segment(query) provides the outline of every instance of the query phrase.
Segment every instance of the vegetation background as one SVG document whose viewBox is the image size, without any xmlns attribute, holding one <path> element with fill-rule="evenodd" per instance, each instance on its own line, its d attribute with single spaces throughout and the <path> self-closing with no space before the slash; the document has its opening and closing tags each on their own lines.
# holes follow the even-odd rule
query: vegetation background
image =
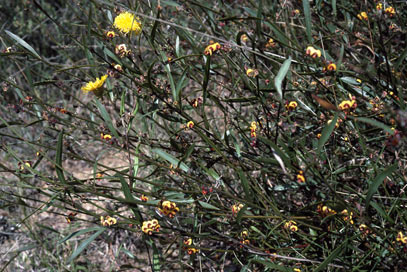
<svg viewBox="0 0 407 272">
<path fill-rule="evenodd" d="M 407 271 L 406 182 L 406 158 L 405 141 L 407 116 L 405 99 L 406 81 L 406 1 L 295 0 L 133 1 L 73 0 L 69 1 L 19 0 L 0 2 L 0 82 L 0 182 L 0 213 L 1 271 Z"/>
</svg>

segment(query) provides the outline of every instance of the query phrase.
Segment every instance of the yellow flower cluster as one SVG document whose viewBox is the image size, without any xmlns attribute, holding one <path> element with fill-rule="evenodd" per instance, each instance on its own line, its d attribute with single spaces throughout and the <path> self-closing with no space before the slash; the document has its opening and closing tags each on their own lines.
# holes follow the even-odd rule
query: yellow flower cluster
<svg viewBox="0 0 407 272">
<path fill-rule="evenodd" d="M 179 209 L 176 205 L 176 203 L 169 201 L 162 201 L 159 208 L 159 211 L 163 214 L 171 218 L 173 218 L 179 210 Z"/>
<path fill-rule="evenodd" d="M 91 92 L 89 91 L 96 93 L 94 94 L 99 94 L 101 89 L 102 88 L 104 83 L 108 76 L 109 75 L 104 75 L 99 79 L 100 78 L 96 78 L 96 81 L 92 82 L 93 81 L 88 82 L 88 83 L 80 89 L 85 92 Z"/>
<path fill-rule="evenodd" d="M 354 224 L 353 217 L 353 212 L 348 212 L 347 209 L 343 210 L 341 213 L 343 216 L 343 220 L 347 222 L 348 222 L 353 225 Z"/>
<path fill-rule="evenodd" d="M 247 230 L 243 230 L 240 234 L 240 236 L 244 239 L 246 239 L 247 238 L 249 234 Z"/>
<path fill-rule="evenodd" d="M 101 225 L 104 226 L 109 226 L 113 225 L 117 223 L 117 220 L 116 219 L 109 216 L 105 216 L 107 217 L 105 219 L 102 215 L 100 218 Z"/>
<path fill-rule="evenodd" d="M 186 126 L 187 130 L 188 128 L 191 129 L 194 127 L 194 122 L 193 121 L 189 121 Z"/>
<path fill-rule="evenodd" d="M 241 36 L 241 41 L 245 43 L 248 41 L 249 37 L 245 34 L 244 34 L 242 35 Z"/>
<path fill-rule="evenodd" d="M 220 49 L 221 49 L 221 45 L 218 43 L 214 43 L 209 45 L 205 48 L 204 53 L 206 55 L 212 55 L 212 54 Z"/>
<path fill-rule="evenodd" d="M 335 125 L 335 129 L 336 127 L 337 129 L 342 121 L 342 119 L 339 119 L 339 117 Z M 327 122 L 328 126 L 332 121 L 332 118 L 331 120 L 328 120 Z"/>
<path fill-rule="evenodd" d="M 126 45 L 124 44 L 119 44 L 121 45 L 116 45 L 115 50 L 115 55 L 116 53 L 119 57 L 124 58 L 122 57 L 129 56 L 131 54 L 131 50 L 128 50 Z"/>
<path fill-rule="evenodd" d="M 115 18 L 114 23 L 113 25 L 118 29 L 125 34 L 127 34 L 132 31 L 137 35 L 141 33 L 141 24 L 136 16 L 129 12 L 122 12 Z"/>
<path fill-rule="evenodd" d="M 249 77 L 255 78 L 259 73 L 257 69 L 248 68 L 246 71 L 246 75 Z"/>
<path fill-rule="evenodd" d="M 236 216 L 238 212 L 242 209 L 244 205 L 242 204 L 236 204 L 232 206 L 232 215 L 235 216 Z"/>
<path fill-rule="evenodd" d="M 323 72 L 330 71 L 336 71 L 336 67 L 337 68 L 335 63 L 330 63 L 323 68 Z"/>
<path fill-rule="evenodd" d="M 322 55 L 320 50 L 318 50 L 311 46 L 308 46 L 306 49 L 306 55 L 311 56 L 313 58 L 318 58 L 322 56 L 320 55 Z"/>
<path fill-rule="evenodd" d="M 251 121 L 250 131 L 251 129 L 251 136 L 252 138 L 256 138 L 257 134 L 256 133 L 257 128 L 257 124 L 254 120 L 252 123 Z"/>
<path fill-rule="evenodd" d="M 364 238 L 371 233 L 371 231 L 365 224 L 361 224 L 359 227 L 359 231 L 360 230 L 362 234 L 361 236 Z"/>
<path fill-rule="evenodd" d="M 104 140 L 108 141 L 112 139 L 112 136 L 109 134 L 107 134 L 101 133 L 101 139 Z"/>
<path fill-rule="evenodd" d="M 376 6 L 376 10 L 380 11 L 380 9 L 381 11 L 383 7 L 382 3 L 378 3 Z"/>
<path fill-rule="evenodd" d="M 25 168 L 26 167 L 32 167 L 32 163 L 29 161 L 23 161 L 23 163 L 19 162 L 18 164 L 19 166 L 19 168 L 22 172 Z"/>
<path fill-rule="evenodd" d="M 336 214 L 336 211 L 332 209 L 327 206 L 320 204 L 317 207 L 317 212 L 323 217 L 324 217 Z"/>
<path fill-rule="evenodd" d="M 188 255 L 192 255 L 197 253 L 198 251 L 199 253 L 199 249 L 198 249 L 191 247 L 192 248 L 188 248 L 187 251 Z"/>
<path fill-rule="evenodd" d="M 272 48 L 276 46 L 276 44 L 272 38 L 270 38 L 267 42 L 265 46 L 267 48 Z"/>
<path fill-rule="evenodd" d="M 116 33 L 113 31 L 108 31 L 106 32 L 106 36 L 108 39 L 112 39 L 112 38 L 116 37 Z"/>
<path fill-rule="evenodd" d="M 285 106 L 288 111 L 292 111 L 295 110 L 298 105 L 299 104 L 295 101 L 291 101 L 289 102 L 287 101 L 285 105 Z"/>
<path fill-rule="evenodd" d="M 398 232 L 397 239 L 396 237 L 397 242 L 399 242 L 403 244 L 407 244 L 407 236 L 404 236 L 402 232 Z"/>
<path fill-rule="evenodd" d="M 149 198 L 143 194 L 142 196 L 141 194 L 140 200 L 144 202 L 147 202 Z"/>
<path fill-rule="evenodd" d="M 193 247 L 188 247 L 191 246 L 193 243 L 192 238 L 185 238 L 183 242 L 185 246 L 187 246 L 186 250 L 187 250 L 188 255 L 197 254 L 195 253 L 199 252 L 199 249 L 197 249 Z"/>
<path fill-rule="evenodd" d="M 302 170 L 301 169 L 297 175 L 297 182 L 301 184 L 301 183 L 305 183 L 306 181 L 304 174 Z"/>
<path fill-rule="evenodd" d="M 293 232 L 294 232 L 298 231 L 298 227 L 296 222 L 292 220 L 289 221 L 284 224 L 284 228 Z"/>
<path fill-rule="evenodd" d="M 250 244 L 250 240 L 246 239 L 241 241 L 240 240 L 240 245 L 241 243 L 240 248 L 243 248 L 243 245 L 249 245 Z"/>
<path fill-rule="evenodd" d="M 357 15 L 357 16 L 360 20 L 364 20 L 367 21 L 368 20 L 368 16 L 366 12 L 362 12 Z"/>
<path fill-rule="evenodd" d="M 154 219 L 153 220 L 145 221 L 143 222 L 142 226 L 142 230 L 145 234 L 152 235 L 153 232 L 159 232 L 160 226 L 158 223 L 158 220 Z"/>
<path fill-rule="evenodd" d="M 395 9 L 394 8 L 390 6 L 391 7 L 387 7 L 385 10 L 385 13 L 389 15 L 391 18 L 395 13 Z"/>
<path fill-rule="evenodd" d="M 355 109 L 357 106 L 356 100 L 355 97 L 350 96 L 350 100 L 345 100 L 340 103 L 338 107 L 339 107 L 340 110 L 347 111 L 351 109 Z"/>
</svg>

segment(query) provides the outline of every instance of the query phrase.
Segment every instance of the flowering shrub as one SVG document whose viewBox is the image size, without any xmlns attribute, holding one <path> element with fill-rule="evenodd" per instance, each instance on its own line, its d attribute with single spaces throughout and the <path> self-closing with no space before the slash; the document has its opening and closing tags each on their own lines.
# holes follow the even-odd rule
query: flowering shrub
<svg viewBox="0 0 407 272">
<path fill-rule="evenodd" d="M 1 33 L 0 116 L 0 203 L 4 211 L 0 218 L 0 240 L 8 239 L 4 256 L 3 270 L 18 271 L 23 267 L 27 270 L 108 271 L 130 270 L 161 271 L 349 271 L 353 270 L 404 271 L 407 262 L 406 213 L 407 170 L 405 140 L 407 134 L 406 77 L 407 69 L 406 48 L 407 16 L 403 1 L 141 1 L 9 1 L 0 8 L 5 30 Z M 13 234 L 7 228 L 12 222 L 16 227 Z"/>
</svg>

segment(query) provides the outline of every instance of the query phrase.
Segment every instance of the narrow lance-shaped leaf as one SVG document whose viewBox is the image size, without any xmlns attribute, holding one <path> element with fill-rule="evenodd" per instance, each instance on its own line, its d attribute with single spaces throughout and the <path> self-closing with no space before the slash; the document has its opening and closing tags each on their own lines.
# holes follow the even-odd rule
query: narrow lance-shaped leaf
<svg viewBox="0 0 407 272">
<path fill-rule="evenodd" d="M 41 59 L 40 55 L 26 42 L 18 36 L 14 34 L 9 31 L 5 30 L 5 31 L 9 36 L 26 49 L 38 58 Z"/>
<path fill-rule="evenodd" d="M 61 131 L 58 135 L 57 145 L 56 152 L 56 170 L 58 178 L 62 183 L 66 183 L 62 167 L 62 162 L 63 144 L 63 131 Z"/>
<path fill-rule="evenodd" d="M 116 138 L 116 139 L 120 139 L 120 138 L 116 130 L 113 125 L 112 121 L 104 106 L 102 105 L 98 99 L 95 99 L 95 102 L 98 108 L 101 115 L 108 127 L 110 131 Z"/>
<path fill-rule="evenodd" d="M 169 162 L 175 167 L 175 166 L 179 165 L 179 168 L 185 172 L 188 172 L 189 168 L 185 163 L 181 162 L 180 161 L 180 160 L 169 154 L 160 149 L 154 148 L 156 149 L 152 149 L 152 151 L 161 157 Z"/>
<path fill-rule="evenodd" d="M 334 129 L 338 119 L 338 113 L 335 113 L 335 115 L 330 124 L 325 127 L 322 131 L 321 136 L 318 142 L 318 148 L 317 153 L 319 154 L 321 150 L 324 145 L 328 140 Z"/>
<path fill-rule="evenodd" d="M 321 271 L 325 271 L 325 268 L 337 257 L 341 255 L 344 251 L 343 249 L 347 246 L 348 242 L 348 239 L 345 240 L 345 241 L 334 250 L 331 253 L 314 271 L 315 272 Z"/>
<path fill-rule="evenodd" d="M 362 117 L 358 117 L 353 119 L 357 119 L 355 120 L 360 121 L 369 124 L 373 126 L 375 126 L 384 130 L 390 134 L 392 135 L 394 134 L 394 130 L 393 130 L 388 126 L 380 122 L 373 119 Z"/>
<path fill-rule="evenodd" d="M 67 262 L 68 264 L 74 260 L 86 247 L 102 233 L 105 229 L 106 228 L 102 228 L 92 235 L 87 239 L 81 243 L 78 247 L 68 259 Z"/>
<path fill-rule="evenodd" d="M 312 43 L 312 38 L 311 25 L 312 27 L 311 20 L 311 16 L 310 5 L 309 0 L 304 0 L 302 1 L 303 5 L 305 19 L 306 31 L 307 38 L 309 43 Z"/>
<path fill-rule="evenodd" d="M 278 73 L 274 81 L 275 87 L 279 95 L 281 101 L 283 99 L 282 84 L 286 76 L 292 61 L 291 56 L 289 58 L 285 60 Z"/>
<path fill-rule="evenodd" d="M 366 196 L 366 207 L 367 209 L 373 196 L 375 194 L 379 187 L 387 176 L 391 175 L 397 168 L 397 164 L 395 164 L 389 167 L 378 175 L 373 181 L 370 185 L 369 188 L 368 192 Z"/>
<path fill-rule="evenodd" d="M 115 175 L 118 176 L 121 183 L 123 192 L 125 196 L 125 199 L 129 201 L 133 201 L 135 200 L 132 194 L 131 193 L 129 185 L 127 183 L 122 175 L 118 174 Z M 131 209 L 132 210 L 136 220 L 140 224 L 143 220 L 142 216 L 136 203 L 133 203 Z"/>
</svg>

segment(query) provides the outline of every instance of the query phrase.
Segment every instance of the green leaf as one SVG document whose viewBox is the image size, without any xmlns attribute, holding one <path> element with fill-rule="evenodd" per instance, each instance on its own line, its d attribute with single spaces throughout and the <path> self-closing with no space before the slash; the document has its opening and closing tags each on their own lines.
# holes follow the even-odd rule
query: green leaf
<svg viewBox="0 0 407 272">
<path fill-rule="evenodd" d="M 396 70 L 398 69 L 401 64 L 402 64 L 404 60 L 407 56 L 407 48 L 405 48 L 405 50 L 399 55 L 397 56 L 399 56 L 396 63 L 395 62 L 395 66 L 394 66 Z"/>
<path fill-rule="evenodd" d="M 72 254 L 68 259 L 67 262 L 68 264 L 72 262 L 86 247 L 102 233 L 105 229 L 106 228 L 101 228 L 103 229 L 100 229 L 95 233 L 88 238 L 79 245 L 78 247 Z"/>
<path fill-rule="evenodd" d="M 312 27 L 311 20 L 311 16 L 310 5 L 309 0 L 304 0 L 302 1 L 303 5 L 305 19 L 306 31 L 307 38 L 309 43 L 311 44 L 312 42 L 312 36 L 311 25 Z"/>
<path fill-rule="evenodd" d="M 198 200 L 198 203 L 204 208 L 212 210 L 220 210 L 219 208 L 208 203 Z"/>
<path fill-rule="evenodd" d="M 91 227 L 93 228 L 88 228 L 77 231 L 74 232 L 68 235 L 64 238 L 57 242 L 57 244 L 60 244 L 66 242 L 66 241 L 75 237 L 83 234 L 89 232 L 91 232 L 99 230 L 104 229 L 103 227 Z"/>
<path fill-rule="evenodd" d="M 258 139 L 262 142 L 270 146 L 277 154 L 282 160 L 284 163 L 290 166 L 291 166 L 291 162 L 289 156 L 288 156 L 272 141 L 264 137 L 260 136 L 258 136 Z"/>
<path fill-rule="evenodd" d="M 121 183 L 123 192 L 125 196 L 125 199 L 129 201 L 134 202 L 135 200 L 130 190 L 129 186 L 122 175 L 118 174 L 116 174 L 117 178 L 118 176 Z M 135 217 L 136 220 L 140 225 L 143 220 L 142 216 L 136 203 L 133 203 L 131 209 Z"/>
<path fill-rule="evenodd" d="M 394 134 L 394 130 L 393 130 L 388 126 L 380 122 L 373 119 L 362 117 L 353 117 L 355 120 L 370 124 L 371 125 L 380 128 L 384 130 L 390 134 L 392 135 Z"/>
<path fill-rule="evenodd" d="M 389 223 L 394 224 L 394 220 L 385 212 L 379 204 L 373 201 L 370 201 L 370 205 L 384 218 L 389 222 Z"/>
<path fill-rule="evenodd" d="M 120 59 L 111 51 L 107 48 L 105 46 L 104 51 L 104 53 L 112 59 L 115 63 L 120 65 L 123 66 L 123 65 Z"/>
<path fill-rule="evenodd" d="M 330 123 L 329 125 L 325 126 L 323 130 L 322 131 L 320 139 L 318 141 L 318 145 L 317 154 L 319 154 L 321 150 L 324 145 L 328 140 L 334 129 L 337 121 L 338 119 L 338 113 L 335 113 L 334 117 Z"/>
<path fill-rule="evenodd" d="M 41 59 L 40 55 L 27 43 L 22 39 L 18 36 L 14 34 L 9 31 L 5 30 L 6 33 L 13 39 L 22 46 L 29 51 L 38 58 Z"/>
<path fill-rule="evenodd" d="M 154 242 L 152 240 L 153 256 L 153 271 L 157 271 L 157 272 L 161 271 L 161 270 L 160 253 Z"/>
<path fill-rule="evenodd" d="M 55 162 L 56 169 L 55 167 L 57 174 L 58 178 L 61 182 L 62 183 L 66 183 L 62 166 L 62 162 L 63 144 L 63 131 L 59 131 L 61 132 L 58 135 L 57 145 L 56 152 L 56 164 Z"/>
<path fill-rule="evenodd" d="M 155 47 L 154 44 L 155 37 L 156 31 L 158 27 L 159 23 L 159 20 L 155 20 L 154 24 L 151 31 L 150 37 L 150 41 L 153 47 Z M 158 9 L 156 18 L 159 19 L 161 10 L 159 9 Z"/>
<path fill-rule="evenodd" d="M 395 164 L 389 167 L 378 175 L 373 181 L 370 185 L 369 188 L 368 192 L 366 196 L 366 209 L 368 208 L 371 200 L 374 194 L 375 194 L 379 187 L 385 179 L 385 178 L 393 173 L 397 168 L 397 164 Z"/>
<path fill-rule="evenodd" d="M 120 116 L 122 116 L 124 112 L 125 108 L 125 97 L 126 93 L 127 92 L 123 91 L 121 96 L 120 111 Z"/>
<path fill-rule="evenodd" d="M 270 261 L 262 259 L 259 258 L 261 257 L 256 256 L 256 258 L 251 259 L 251 262 L 259 263 L 263 265 L 268 268 L 271 268 L 273 272 L 274 271 L 290 272 L 294 271 L 290 268 L 285 267 L 274 263 Z"/>
<path fill-rule="evenodd" d="M 133 167 L 133 176 L 136 177 L 137 177 L 139 166 L 139 160 L 138 156 L 139 154 L 139 150 L 140 144 L 138 144 L 135 151 Z"/>
<path fill-rule="evenodd" d="M 281 100 L 283 99 L 282 84 L 283 81 L 286 76 L 292 61 L 291 56 L 289 58 L 285 60 L 278 73 L 274 81 L 275 87 L 280 97 L 280 101 Z"/>
<path fill-rule="evenodd" d="M 244 205 L 239 211 L 237 214 L 236 219 L 236 220 L 238 223 L 239 224 L 241 223 L 242 217 L 245 213 L 248 207 L 248 205 Z"/>
<path fill-rule="evenodd" d="M 171 72 L 171 67 L 169 63 L 164 65 L 164 70 L 166 71 L 168 80 L 169 80 L 171 89 L 172 91 L 173 101 L 178 101 L 178 99 L 175 84 L 174 79 Z M 167 61 L 167 57 L 165 53 L 166 52 L 161 51 L 161 55 L 164 63 L 165 62 Z"/>
<path fill-rule="evenodd" d="M 111 133 L 119 140 L 120 138 L 116 130 L 113 125 L 112 121 L 104 106 L 102 105 L 98 99 L 95 99 L 96 106 L 98 107 L 99 111 L 102 116 L 102 117 L 107 125 Z"/>
<path fill-rule="evenodd" d="M 151 150 L 162 158 L 166 160 L 171 163 L 174 167 L 178 165 L 179 165 L 179 168 L 185 172 L 188 172 L 189 168 L 185 163 L 181 162 L 180 161 L 180 160 L 167 153 L 160 149 L 156 148 L 155 148 Z"/>
<path fill-rule="evenodd" d="M 325 268 L 338 256 L 342 253 L 344 252 L 344 248 L 346 247 L 348 243 L 348 239 L 346 239 L 343 243 L 334 250 L 331 253 L 314 271 L 314 272 L 323 271 L 321 270 L 325 271 Z"/>
<path fill-rule="evenodd" d="M 251 195 L 250 190 L 247 178 L 246 177 L 241 168 L 240 170 L 239 168 L 238 173 L 238 174 L 240 178 L 243 189 L 245 193 L 246 199 L 248 199 L 252 200 L 253 198 L 252 193 Z"/>
<path fill-rule="evenodd" d="M 181 76 L 181 77 L 176 85 L 175 90 L 175 94 L 174 101 L 178 101 L 179 106 L 181 109 L 181 95 L 180 97 L 181 90 L 185 85 L 187 77 L 186 76 L 189 71 L 189 66 L 187 66 L 184 70 L 182 75 Z"/>
</svg>

